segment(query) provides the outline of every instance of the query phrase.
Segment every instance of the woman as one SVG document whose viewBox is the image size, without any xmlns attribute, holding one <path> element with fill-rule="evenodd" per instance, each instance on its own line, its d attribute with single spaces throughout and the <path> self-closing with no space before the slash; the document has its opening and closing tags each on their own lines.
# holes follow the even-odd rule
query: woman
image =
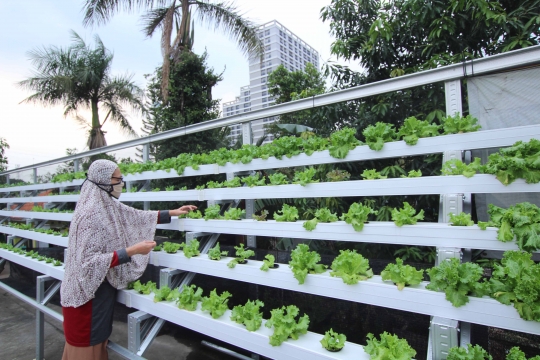
<svg viewBox="0 0 540 360">
<path fill-rule="evenodd" d="M 149 253 L 156 244 L 153 240 L 157 223 L 169 223 L 171 216 L 179 216 L 197 208 L 188 204 L 175 210 L 163 211 L 141 211 L 125 205 L 118 201 L 124 182 L 119 169 L 114 162 L 106 160 L 96 160 L 89 168 L 86 180 L 81 188 L 81 193 L 70 226 L 68 248 L 64 278 L 61 287 L 61 303 L 63 310 L 66 342 L 62 360 L 108 359 L 107 342 L 112 330 L 112 318 L 117 289 L 126 288 L 128 283 L 138 279 L 143 273 L 148 263 Z"/>
</svg>

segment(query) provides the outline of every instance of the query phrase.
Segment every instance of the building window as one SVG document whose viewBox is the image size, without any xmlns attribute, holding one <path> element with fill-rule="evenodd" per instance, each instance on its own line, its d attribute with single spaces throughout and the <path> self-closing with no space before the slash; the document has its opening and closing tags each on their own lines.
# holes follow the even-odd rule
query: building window
<svg viewBox="0 0 540 360">
<path fill-rule="evenodd" d="M 250 104 L 249 103 L 245 103 L 244 106 L 244 108 L 246 108 L 250 106 Z"/>
<path fill-rule="evenodd" d="M 261 70 L 261 75 L 265 75 L 265 70 Z"/>
<path fill-rule="evenodd" d="M 265 51 L 269 51 L 271 49 L 271 45 L 267 45 L 266 47 L 265 45 Z"/>
<path fill-rule="evenodd" d="M 250 97 L 245 97 L 245 100 L 246 102 L 250 100 Z"/>
<path fill-rule="evenodd" d="M 270 30 L 266 30 L 265 33 L 265 35 L 269 35 L 270 34 Z"/>
<path fill-rule="evenodd" d="M 262 93 L 262 96 L 266 96 L 267 94 L 266 90 L 265 92 L 264 90 Z"/>
<path fill-rule="evenodd" d="M 270 43 L 270 38 L 267 38 L 266 41 L 266 43 Z"/>
<path fill-rule="evenodd" d="M 239 111 L 236 111 L 236 114 L 239 114 Z"/>
<path fill-rule="evenodd" d="M 244 94 L 246 96 L 250 94 L 250 92 L 249 91 L 245 91 Z"/>
<path fill-rule="evenodd" d="M 235 105 L 237 106 L 234 108 L 239 109 L 239 105 Z"/>
<path fill-rule="evenodd" d="M 262 102 L 267 102 L 267 98 L 265 96 L 263 99 L 262 97 Z"/>
<path fill-rule="evenodd" d="M 264 85 L 260 88 L 265 89 L 267 89 L 267 87 L 268 86 Z"/>
<path fill-rule="evenodd" d="M 267 104 L 263 104 L 263 108 L 265 108 L 269 106 Z"/>
<path fill-rule="evenodd" d="M 270 62 L 269 60 L 267 63 L 267 66 L 271 66 L 272 64 L 271 60 Z"/>
</svg>

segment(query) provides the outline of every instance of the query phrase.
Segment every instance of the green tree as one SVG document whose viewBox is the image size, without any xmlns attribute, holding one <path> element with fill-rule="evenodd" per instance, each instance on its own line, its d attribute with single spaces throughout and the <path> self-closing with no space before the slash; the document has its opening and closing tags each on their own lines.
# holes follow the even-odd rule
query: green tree
<svg viewBox="0 0 540 360">
<path fill-rule="evenodd" d="M 418 0 L 332 0 L 331 4 L 321 10 L 321 19 L 330 23 L 331 33 L 336 39 L 331 48 L 331 53 L 344 60 L 358 60 L 365 71 L 360 75 L 340 66 L 328 66 L 324 72 L 332 77 L 335 90 L 386 79 L 428 69 L 538 44 L 540 39 L 538 29 L 540 22 L 540 0 L 440 0 L 427 2 Z M 399 125 L 403 119 L 412 115 L 432 120 L 444 116 L 444 94 L 442 84 L 432 84 L 391 94 L 383 94 L 362 100 L 357 123 L 358 128 L 380 121 L 390 122 Z"/>
<path fill-rule="evenodd" d="M 286 69 L 283 65 L 278 66 L 268 77 L 269 94 L 275 98 L 276 104 L 278 104 L 311 97 L 325 93 L 325 77 L 309 62 L 304 70 L 290 71 Z M 312 128 L 321 136 L 329 136 L 329 134 L 342 126 L 344 119 L 339 119 L 332 116 L 328 116 L 328 108 L 337 108 L 337 104 L 333 106 L 300 111 L 290 114 L 281 115 L 280 120 L 268 126 L 268 132 L 272 133 L 277 136 L 290 135 L 288 131 L 277 126 L 284 124 L 292 124 L 308 126 Z M 335 110 L 332 114 L 336 114 Z"/>
<path fill-rule="evenodd" d="M 219 101 L 212 99 L 211 90 L 222 79 L 221 74 L 214 73 L 213 69 L 209 69 L 206 64 L 207 54 L 199 55 L 189 52 L 184 52 L 179 55 L 181 60 L 172 67 L 170 75 L 171 79 L 168 104 L 164 104 L 161 97 L 161 83 L 162 71 L 159 67 L 153 74 L 147 75 L 148 83 L 147 95 L 148 101 L 147 125 L 151 128 L 150 133 L 154 134 L 210 120 L 219 117 Z M 228 128 L 220 128 L 187 135 L 158 142 L 151 145 L 150 153 L 157 161 L 177 156 L 181 153 L 199 153 L 208 152 L 227 145 Z M 213 179 L 206 177 L 192 177 L 188 178 L 169 179 L 165 182 L 161 181 L 155 181 L 154 187 L 164 187 L 168 185 L 174 185 L 178 188 L 184 186 L 191 188 Z"/>
<path fill-rule="evenodd" d="M 132 75 L 111 76 L 111 68 L 113 55 L 104 45 L 99 37 L 95 35 L 95 48 L 89 47 L 77 33 L 72 32 L 73 44 L 65 49 L 54 46 L 47 48 L 37 49 L 30 52 L 30 58 L 36 69 L 36 75 L 18 83 L 22 88 L 37 91 L 22 102 L 50 105 L 62 104 L 64 108 L 64 116 L 73 115 L 78 122 L 90 128 L 87 145 L 89 149 L 93 149 L 106 146 L 105 133 L 102 128 L 107 119 L 113 122 L 128 136 L 137 136 L 124 111 L 124 105 L 139 111 L 143 110 L 142 95 L 143 91 L 132 82 Z M 90 109 L 92 117 L 90 123 L 77 114 L 80 109 Z M 100 120 L 101 110 L 105 116 Z"/>
<path fill-rule="evenodd" d="M 0 137 L 0 172 L 7 170 L 8 160 L 7 156 L 6 155 L 4 150 L 9 149 L 9 145 L 6 140 L 6 139 Z"/>
<path fill-rule="evenodd" d="M 107 22 L 113 15 L 121 10 L 129 11 L 139 9 L 148 11 L 143 17 L 145 26 L 144 31 L 147 36 L 151 37 L 159 27 L 162 31 L 161 42 L 163 55 L 161 93 L 163 99 L 166 103 L 170 89 L 169 82 L 171 67 L 181 61 L 180 54 L 185 51 L 191 51 L 194 39 L 191 7 L 195 8 L 200 21 L 209 25 L 214 25 L 216 29 L 220 28 L 238 43 L 241 50 L 246 53 L 259 55 L 263 54 L 263 45 L 257 35 L 257 27 L 249 20 L 243 17 L 234 5 L 229 3 L 213 3 L 207 0 L 87 0 L 82 8 L 85 13 L 84 24 L 89 25 Z M 176 29 L 176 34 L 173 39 L 173 29 Z"/>
</svg>

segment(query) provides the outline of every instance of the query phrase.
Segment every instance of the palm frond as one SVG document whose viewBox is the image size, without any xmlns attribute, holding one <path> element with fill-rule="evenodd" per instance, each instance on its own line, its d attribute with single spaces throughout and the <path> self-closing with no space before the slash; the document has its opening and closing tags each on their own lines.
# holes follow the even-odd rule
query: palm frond
<svg viewBox="0 0 540 360">
<path fill-rule="evenodd" d="M 229 37 L 236 41 L 244 54 L 249 55 L 261 56 L 265 50 L 262 42 L 257 35 L 257 26 L 251 21 L 243 17 L 232 3 L 227 2 L 217 3 L 211 3 L 207 0 L 195 0 L 190 3 L 197 6 L 197 11 L 198 17 L 201 22 L 207 22 L 209 27 L 213 24 L 215 29 L 222 28 Z"/>
<path fill-rule="evenodd" d="M 108 111 L 107 119 L 109 119 L 117 125 L 122 132 L 126 135 L 134 138 L 138 137 L 137 132 L 132 127 L 124 113 L 124 109 L 122 107 L 119 103 L 109 102 L 105 101 L 102 105 L 104 109 Z"/>
<path fill-rule="evenodd" d="M 155 7 L 166 6 L 170 3 L 171 0 L 86 0 L 83 6 L 84 17 L 83 24 L 85 26 L 97 24 L 105 24 L 115 14 L 121 11 L 132 12 L 139 9 L 151 9 Z"/>
<path fill-rule="evenodd" d="M 168 11 L 171 7 L 164 7 L 162 8 L 152 9 L 142 16 L 143 30 L 144 34 L 148 37 L 152 37 L 157 28 L 163 28 L 166 16 Z M 177 6 L 174 11 L 175 19 L 181 16 L 178 10 L 181 7 Z"/>
</svg>

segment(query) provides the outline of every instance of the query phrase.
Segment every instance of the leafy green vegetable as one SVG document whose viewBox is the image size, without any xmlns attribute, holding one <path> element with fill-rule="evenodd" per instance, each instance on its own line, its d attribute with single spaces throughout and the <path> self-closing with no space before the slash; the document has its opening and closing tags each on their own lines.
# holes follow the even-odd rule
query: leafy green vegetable
<svg viewBox="0 0 540 360">
<path fill-rule="evenodd" d="M 223 188 L 224 186 L 224 184 L 220 182 L 212 181 L 208 181 L 210 182 L 207 182 L 206 186 L 208 189 Z"/>
<path fill-rule="evenodd" d="M 287 184 L 289 183 L 288 179 L 286 175 L 282 173 L 276 173 L 278 172 L 275 173 L 268 176 L 271 185 L 282 185 Z"/>
<path fill-rule="evenodd" d="M 194 211 L 190 211 L 186 214 L 177 216 L 180 218 L 183 217 L 191 219 L 199 219 L 203 218 L 203 216 L 199 209 Z"/>
<path fill-rule="evenodd" d="M 55 260 L 53 263 L 54 266 L 61 266 L 63 263 L 59 260 Z"/>
<path fill-rule="evenodd" d="M 269 254 L 268 253 L 265 257 L 264 261 L 263 259 L 263 264 L 260 269 L 260 270 L 264 271 L 268 271 L 269 269 L 274 267 L 275 258 L 273 255 Z"/>
<path fill-rule="evenodd" d="M 488 209 L 488 213 L 490 216 L 490 221 L 487 223 L 479 223 L 479 226 L 484 227 L 490 226 L 499 228 L 497 238 L 501 241 L 506 242 L 511 241 L 515 238 L 518 246 L 520 250 L 531 251 L 537 251 L 540 247 L 540 209 L 535 205 L 527 202 L 523 202 L 512 206 L 505 210 L 505 209 L 489 204 Z"/>
<path fill-rule="evenodd" d="M 215 246 L 208 251 L 208 257 L 212 260 L 220 260 L 222 256 L 227 256 L 229 252 L 225 251 L 221 251 L 220 248 L 219 241 Z"/>
<path fill-rule="evenodd" d="M 336 332 L 334 332 L 332 328 L 329 331 L 325 332 L 324 338 L 320 340 L 320 342 L 324 348 L 330 351 L 337 351 L 341 349 L 345 346 L 346 338 L 345 334 L 340 334 Z"/>
<path fill-rule="evenodd" d="M 336 170 L 329 171 L 326 175 L 327 180 L 330 182 L 346 181 L 350 179 L 350 173 L 344 170 Z"/>
<path fill-rule="evenodd" d="M 396 259 L 396 264 L 389 263 L 381 273 L 382 280 L 385 281 L 389 280 L 396 284 L 398 288 L 398 290 L 402 290 L 405 286 L 412 285 L 417 285 L 421 283 L 423 279 L 424 270 L 419 270 L 409 265 L 403 265 L 403 260 L 399 258 Z"/>
<path fill-rule="evenodd" d="M 472 226 L 474 225 L 474 221 L 472 221 L 471 216 L 471 214 L 470 214 L 462 212 L 458 215 L 456 215 L 452 213 L 449 214 L 450 222 L 452 225 L 457 226 Z"/>
<path fill-rule="evenodd" d="M 331 266 L 333 271 L 329 273 L 332 276 L 341 277 L 346 284 L 353 285 L 363 280 L 373 277 L 373 271 L 369 267 L 369 261 L 360 254 L 357 253 L 356 250 L 340 250 L 340 254 L 334 260 Z"/>
<path fill-rule="evenodd" d="M 449 116 L 441 120 L 444 132 L 442 134 L 454 134 L 472 132 L 478 131 L 482 127 L 477 124 L 478 120 L 470 115 L 463 117 L 458 113 L 453 116 Z"/>
<path fill-rule="evenodd" d="M 241 179 L 238 177 L 234 177 L 233 179 L 223 182 L 223 186 L 229 188 L 240 187 L 241 185 Z"/>
<path fill-rule="evenodd" d="M 303 226 L 306 230 L 311 231 L 315 229 L 316 225 L 320 222 L 328 223 L 330 222 L 334 222 L 338 221 L 337 215 L 333 213 L 327 208 L 321 208 L 316 210 L 314 219 L 304 222 Z"/>
<path fill-rule="evenodd" d="M 419 170 L 411 170 L 410 172 L 409 170 L 408 176 L 402 175 L 399 177 L 404 178 L 413 178 L 420 177 L 422 176 L 422 172 Z"/>
<path fill-rule="evenodd" d="M 416 145 L 420 137 L 421 138 L 431 137 L 439 135 L 440 125 L 431 124 L 430 122 L 418 120 L 416 117 L 412 116 L 404 120 L 403 124 L 400 128 L 397 134 L 398 138 L 403 138 L 406 144 L 411 145 Z"/>
<path fill-rule="evenodd" d="M 313 178 L 316 174 L 316 172 L 315 168 L 311 167 L 301 172 L 296 172 L 293 179 L 293 184 L 300 184 L 301 186 L 305 186 L 310 183 L 315 183 L 320 181 L 318 180 L 313 180 Z"/>
<path fill-rule="evenodd" d="M 260 179 L 260 175 L 259 173 L 255 173 L 257 174 L 246 177 L 242 178 L 241 181 L 245 184 L 250 187 L 259 186 L 265 186 L 265 178 Z"/>
<path fill-rule="evenodd" d="M 260 308 L 264 306 L 263 302 L 259 300 L 252 301 L 248 300 L 245 305 L 240 305 L 233 307 L 230 319 L 235 322 L 241 324 L 245 324 L 247 331 L 256 331 L 261 327 L 262 323 L 263 315 L 261 311 L 260 313 Z"/>
<path fill-rule="evenodd" d="M 299 281 L 299 285 L 304 283 L 308 273 L 322 273 L 326 270 L 327 266 L 322 264 L 317 264 L 321 259 L 320 255 L 317 252 L 309 250 L 309 246 L 305 244 L 299 244 L 291 253 L 291 260 L 289 263 L 290 268 L 291 268 L 295 278 Z"/>
<path fill-rule="evenodd" d="M 494 174 L 498 180 L 505 185 L 510 184 L 519 178 L 525 179 L 526 183 L 533 184 L 540 182 L 540 140 L 532 139 L 528 142 L 518 141 L 511 147 L 500 149 L 498 153 L 492 154 L 489 156 L 488 160 L 483 169 L 486 174 Z"/>
<path fill-rule="evenodd" d="M 278 346 L 280 345 L 289 338 L 296 340 L 299 338 L 299 335 L 307 333 L 309 322 L 309 316 L 306 314 L 296 320 L 296 318 L 299 314 L 299 309 L 293 305 L 288 306 L 271 310 L 271 315 L 270 319 L 264 325 L 269 328 L 274 328 L 274 332 L 270 337 L 269 343 L 273 346 Z"/>
<path fill-rule="evenodd" d="M 474 346 L 470 344 L 467 344 L 467 350 L 463 347 L 451 347 L 448 353 L 447 360 L 492 360 L 492 358 L 481 346 L 477 345 Z"/>
<path fill-rule="evenodd" d="M 191 257 L 200 255 L 199 246 L 199 241 L 195 239 L 192 239 L 189 244 L 183 243 L 179 244 L 183 249 L 184 254 L 187 258 L 191 258 Z"/>
<path fill-rule="evenodd" d="M 297 220 L 299 216 L 298 211 L 296 207 L 287 205 L 288 204 L 283 204 L 282 209 L 275 212 L 273 216 L 276 221 L 281 222 L 283 221 L 288 222 L 293 222 Z M 279 214 L 281 211 L 281 215 Z"/>
<path fill-rule="evenodd" d="M 145 284 L 143 284 L 138 280 L 131 284 L 133 289 L 141 294 L 143 294 L 147 295 L 154 291 L 156 288 L 156 283 L 151 281 L 149 281 Z"/>
<path fill-rule="evenodd" d="M 266 221 L 267 219 L 268 214 L 269 214 L 268 210 L 262 210 L 260 215 L 253 214 L 252 216 L 254 220 L 261 221 Z"/>
<path fill-rule="evenodd" d="M 241 263 L 245 263 L 247 258 L 254 256 L 255 256 L 255 251 L 251 250 L 244 249 L 244 244 L 240 242 L 239 246 L 235 246 L 236 252 L 236 258 L 233 259 L 226 265 L 230 268 L 234 268 L 237 264 Z"/>
<path fill-rule="evenodd" d="M 508 305 L 512 304 L 519 314 L 522 319 L 529 320 L 540 321 L 540 264 L 536 264 L 531 258 L 533 254 L 519 251 L 508 251 L 504 253 L 501 265 L 495 263 L 495 268 L 489 281 L 492 297 L 504 304 Z"/>
<path fill-rule="evenodd" d="M 380 336 L 380 342 L 374 335 L 370 333 L 367 334 L 367 345 L 363 347 L 365 352 L 370 355 L 371 359 L 384 360 L 408 360 L 413 359 L 417 352 L 409 345 L 405 339 L 400 339 L 395 335 L 390 334 L 385 331 Z"/>
<path fill-rule="evenodd" d="M 480 283 L 483 273 L 483 268 L 477 264 L 468 262 L 466 263 L 460 263 L 459 259 L 455 258 L 451 258 L 442 262 L 437 266 L 426 271 L 430 277 L 430 282 L 425 288 L 435 291 L 444 291 L 446 296 L 446 300 L 450 301 L 456 308 L 464 305 L 469 302 L 468 295 L 475 296 L 481 296 L 489 294 L 489 284 L 485 282 Z"/>
<path fill-rule="evenodd" d="M 358 203 L 352 203 L 347 213 L 342 214 L 341 219 L 348 224 L 352 225 L 355 231 L 361 231 L 370 214 L 375 214 L 379 213 L 368 206 Z"/>
<path fill-rule="evenodd" d="M 154 302 L 158 302 L 166 300 L 169 295 L 170 295 L 171 291 L 171 289 L 167 286 L 163 286 L 159 288 L 161 289 L 154 289 L 154 294 L 155 294 L 154 298 Z"/>
<path fill-rule="evenodd" d="M 224 214 L 224 219 L 227 220 L 238 220 L 243 216 L 245 216 L 246 212 L 244 209 L 236 208 L 229 208 Z"/>
<path fill-rule="evenodd" d="M 371 180 L 382 179 L 386 179 L 387 177 L 388 176 L 383 176 L 378 172 L 374 169 L 367 170 L 366 168 L 361 175 L 365 180 Z"/>
<path fill-rule="evenodd" d="M 220 211 L 221 211 L 221 207 L 219 204 L 215 204 L 215 205 L 208 206 L 206 210 L 205 211 L 204 219 L 206 220 L 219 219 L 221 218 Z"/>
<path fill-rule="evenodd" d="M 330 156 L 335 158 L 342 159 L 346 157 L 349 151 L 354 149 L 357 146 L 361 145 L 361 143 L 355 136 L 357 132 L 355 128 L 350 128 L 347 127 L 335 132 L 330 135 L 330 143 L 329 152 Z"/>
<path fill-rule="evenodd" d="M 415 216 L 416 210 L 407 202 L 403 202 L 404 207 L 401 209 L 394 208 L 392 211 L 392 219 L 396 225 L 400 227 L 404 225 L 414 225 L 419 220 L 424 220 L 424 210 L 420 210 L 420 212 Z"/>
<path fill-rule="evenodd" d="M 232 295 L 227 291 L 225 291 L 220 295 L 217 294 L 216 289 L 211 291 L 211 292 L 209 297 L 202 297 L 202 305 L 201 310 L 210 312 L 212 318 L 216 319 L 220 317 L 229 309 L 227 304 L 229 299 Z"/>
<path fill-rule="evenodd" d="M 174 191 L 174 187 L 175 189 L 174 185 L 170 185 L 172 186 L 168 186 L 164 189 L 166 189 L 166 191 Z"/>
<path fill-rule="evenodd" d="M 381 122 L 377 122 L 375 125 L 371 125 L 365 128 L 363 132 L 366 142 L 371 150 L 380 151 L 383 147 L 385 142 L 391 142 L 396 139 L 397 135 L 394 129 L 394 125 Z"/>
<path fill-rule="evenodd" d="M 163 247 L 163 246 L 161 243 L 160 245 L 156 245 L 153 249 L 153 251 L 161 251 Z"/>
<path fill-rule="evenodd" d="M 176 303 L 180 309 L 184 309 L 189 311 L 193 311 L 197 309 L 197 304 L 202 298 L 203 291 L 200 287 L 196 288 L 195 284 L 189 285 L 191 286 L 184 285 L 181 292 L 180 292 Z"/>
<path fill-rule="evenodd" d="M 181 244 L 169 242 L 164 242 L 162 245 L 164 251 L 168 253 L 175 253 L 181 248 Z"/>
<path fill-rule="evenodd" d="M 457 159 L 452 159 L 444 163 L 441 171 L 443 175 L 462 175 L 468 178 L 474 176 L 477 172 L 481 172 L 483 168 L 481 164 L 480 158 L 475 158 L 474 161 L 467 165 L 462 162 L 461 160 Z"/>
<path fill-rule="evenodd" d="M 525 353 L 518 348 L 520 347 L 514 346 L 516 347 L 512 347 L 506 357 L 506 360 L 527 360 Z M 531 360 L 540 360 L 540 356 L 538 355 L 528 359 Z"/>
</svg>

